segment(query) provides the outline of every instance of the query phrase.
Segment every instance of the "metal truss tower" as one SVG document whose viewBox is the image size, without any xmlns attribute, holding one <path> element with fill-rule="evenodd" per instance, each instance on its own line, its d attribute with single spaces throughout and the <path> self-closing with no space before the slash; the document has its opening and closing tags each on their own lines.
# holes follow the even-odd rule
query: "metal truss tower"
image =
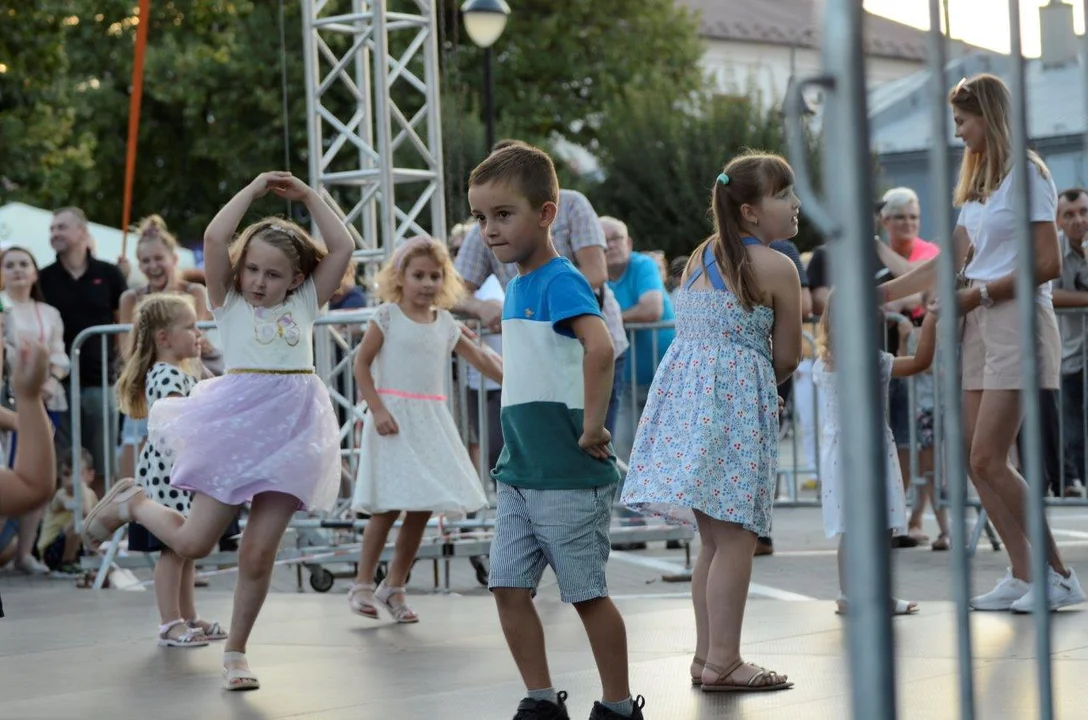
<svg viewBox="0 0 1088 720">
<path fill-rule="evenodd" d="M 320 193 L 338 204 L 361 249 L 355 256 L 376 263 L 387 258 L 402 239 L 426 232 L 419 222 L 430 212 L 429 235 L 445 238 L 445 203 L 441 138 L 437 4 L 442 0 L 302 0 L 310 181 Z"/>
</svg>

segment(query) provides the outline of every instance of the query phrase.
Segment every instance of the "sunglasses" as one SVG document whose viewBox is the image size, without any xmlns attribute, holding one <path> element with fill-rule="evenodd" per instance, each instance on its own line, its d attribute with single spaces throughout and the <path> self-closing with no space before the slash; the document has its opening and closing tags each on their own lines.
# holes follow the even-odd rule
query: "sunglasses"
<svg viewBox="0 0 1088 720">
<path fill-rule="evenodd" d="M 970 94 L 970 90 L 968 86 L 969 82 L 968 78 L 964 77 L 958 82 L 953 91 L 953 95 L 956 95 L 962 92 Z"/>
</svg>

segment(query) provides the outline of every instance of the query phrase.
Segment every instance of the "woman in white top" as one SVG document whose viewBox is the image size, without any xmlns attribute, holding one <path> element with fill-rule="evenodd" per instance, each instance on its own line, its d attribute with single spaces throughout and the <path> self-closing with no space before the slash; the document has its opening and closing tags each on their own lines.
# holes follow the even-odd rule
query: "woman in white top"
<svg viewBox="0 0 1088 720">
<path fill-rule="evenodd" d="M 954 235 L 957 267 L 962 267 L 972 246 L 975 252 L 964 273 L 970 284 L 958 292 L 956 300 L 963 318 L 962 377 L 965 435 L 969 444 L 969 471 L 983 505 L 1009 553 L 1011 568 L 991 592 L 972 598 L 971 605 L 975 610 L 1010 610 L 1030 613 L 1034 593 L 1030 583 L 1030 555 L 1025 507 L 1028 488 L 1023 478 L 1009 465 L 1008 456 L 1021 422 L 1021 337 L 1016 295 L 1017 236 L 1021 229 L 1013 206 L 1018 193 L 1030 193 L 1029 217 L 1035 253 L 1038 371 L 1040 389 L 1059 388 L 1061 343 L 1051 299 L 1050 280 L 1059 277 L 1061 262 L 1055 223 L 1057 192 L 1045 163 L 1034 153 L 1029 151 L 1028 188 L 1020 187 L 1011 171 L 1010 92 L 998 77 L 982 74 L 961 81 L 949 94 L 957 135 L 966 144 L 953 202 L 962 208 Z M 1051 610 L 1081 602 L 1086 598 L 1073 571 L 1065 567 L 1048 527 L 1050 571 L 1047 590 Z M 937 260 L 932 260 L 883 286 L 885 301 L 898 299 L 933 286 Z"/>
<path fill-rule="evenodd" d="M 63 338 L 63 325 L 59 312 L 53 307 L 45 303 L 38 281 L 38 267 L 32 255 L 25 249 L 13 246 L 4 251 L 0 259 L 0 285 L 3 289 L 3 296 L 0 300 L 3 307 L 3 343 L 6 357 L 13 359 L 20 344 L 30 342 L 45 346 L 49 354 L 49 374 L 42 389 L 44 403 L 53 428 L 57 427 L 62 413 L 69 408 L 61 382 L 68 374 L 70 365 Z M 29 574 L 46 574 L 50 569 L 32 555 L 39 523 L 44 513 L 44 507 L 19 517 L 18 523 L 18 537 L 15 561 L 16 569 Z M 13 467 L 17 440 L 16 434 L 12 433 L 7 466 Z"/>
</svg>

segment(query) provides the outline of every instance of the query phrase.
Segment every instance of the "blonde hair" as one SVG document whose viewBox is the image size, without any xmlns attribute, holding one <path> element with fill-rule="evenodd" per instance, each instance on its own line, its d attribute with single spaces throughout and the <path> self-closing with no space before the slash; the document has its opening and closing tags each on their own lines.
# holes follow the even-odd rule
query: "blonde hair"
<svg viewBox="0 0 1088 720">
<path fill-rule="evenodd" d="M 133 320 L 133 329 L 130 335 L 130 355 L 119 377 L 116 390 L 120 410 L 128 416 L 139 419 L 147 416 L 148 410 L 146 399 L 146 376 L 158 359 L 155 337 L 157 332 L 167 329 L 177 321 L 184 309 L 196 310 L 192 296 L 172 293 L 156 293 L 148 296 L 137 305 Z"/>
<path fill-rule="evenodd" d="M 249 245 L 254 239 L 258 239 L 283 252 L 288 258 L 295 274 L 301 274 L 307 279 L 327 254 L 327 250 L 316 242 L 306 231 L 292 221 L 277 217 L 267 217 L 247 227 L 241 233 L 230 245 L 229 254 L 235 291 L 241 292 L 241 270 Z M 289 288 L 288 295 L 295 291 Z"/>
<path fill-rule="evenodd" d="M 775 154 L 748 151 L 732 159 L 725 167 L 722 174 L 714 182 L 711 199 L 712 212 L 714 220 L 714 234 L 705 240 L 692 252 L 686 269 L 688 273 L 702 264 L 706 248 L 711 246 L 716 261 L 730 290 L 746 310 L 751 311 L 764 297 L 758 285 L 751 260 L 743 243 L 744 232 L 741 211 L 743 204 L 754 205 L 794 184 L 794 173 L 785 159 Z"/>
<path fill-rule="evenodd" d="M 421 256 L 430 257 L 443 271 L 443 282 L 435 297 L 434 303 L 436 307 L 448 309 L 454 306 L 461 298 L 465 291 L 464 283 L 454 267 L 448 251 L 444 244 L 433 238 L 422 236 L 417 236 L 405 242 L 395 250 L 391 258 L 382 268 L 377 277 L 378 295 L 383 302 L 399 303 L 403 298 L 403 287 L 404 273 L 413 258 Z"/>
<path fill-rule="evenodd" d="M 176 238 L 168 230 L 165 222 L 158 214 L 153 214 L 141 219 L 134 232 L 138 235 L 137 247 L 147 242 L 161 241 L 165 247 L 172 252 L 176 252 L 178 245 Z"/>
<path fill-rule="evenodd" d="M 953 197 L 954 205 L 958 207 L 968 202 L 984 202 L 998 188 L 1009 172 L 1012 152 L 1010 123 L 1011 95 L 1008 88 L 1002 80 L 994 75 L 984 73 L 960 81 L 949 94 L 950 106 L 982 119 L 985 133 L 985 153 L 975 153 L 969 148 L 965 148 Z M 1040 157 L 1029 149 L 1028 158 L 1044 177 L 1049 177 L 1049 172 Z"/>
</svg>

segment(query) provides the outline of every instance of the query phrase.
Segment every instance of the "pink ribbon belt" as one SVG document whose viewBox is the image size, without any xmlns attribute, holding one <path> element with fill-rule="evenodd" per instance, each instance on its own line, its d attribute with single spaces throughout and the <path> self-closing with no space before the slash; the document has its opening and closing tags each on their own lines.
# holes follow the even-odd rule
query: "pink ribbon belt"
<svg viewBox="0 0 1088 720">
<path fill-rule="evenodd" d="M 436 401 L 443 402 L 447 401 L 446 395 L 437 395 L 407 392 L 389 389 L 377 389 L 378 394 L 392 396 L 409 399 Z"/>
</svg>

